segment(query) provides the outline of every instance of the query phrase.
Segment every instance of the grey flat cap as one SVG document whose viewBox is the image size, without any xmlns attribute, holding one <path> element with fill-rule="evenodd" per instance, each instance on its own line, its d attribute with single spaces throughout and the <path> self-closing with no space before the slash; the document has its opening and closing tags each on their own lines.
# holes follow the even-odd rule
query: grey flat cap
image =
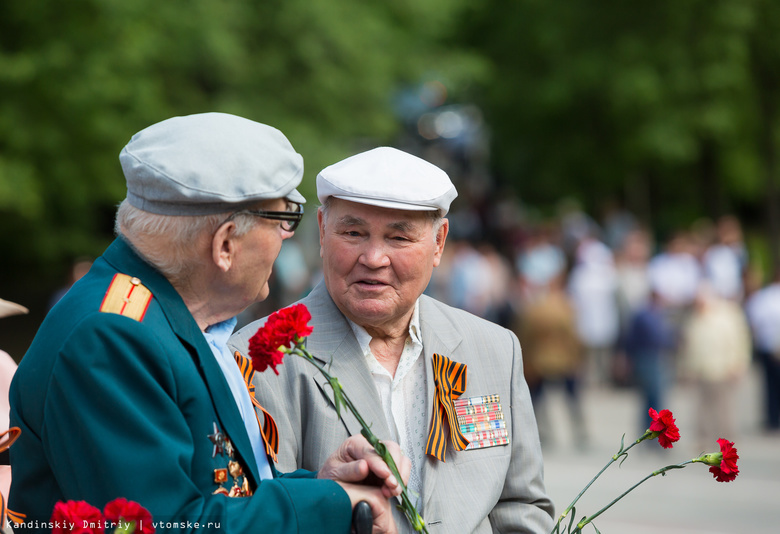
<svg viewBox="0 0 780 534">
<path fill-rule="evenodd" d="M 457 191 L 446 173 L 438 167 L 420 158 L 391 147 L 379 147 L 345 159 L 322 170 L 316 178 L 318 200 L 323 203 L 330 196 L 355 202 L 402 210 L 429 211 L 438 210 L 443 217 L 448 211 L 451 203 L 457 196 Z"/>
<path fill-rule="evenodd" d="M 207 215 L 241 209 L 267 199 L 285 198 L 302 204 L 306 201 L 295 188 L 300 184 L 303 174 L 303 160 L 283 134 L 275 128 L 233 115 L 221 113 L 205 113 L 172 118 L 153 125 L 135 134 L 121 152 L 119 157 L 127 183 L 127 199 L 134 207 L 148 212 L 165 215 Z"/>
</svg>

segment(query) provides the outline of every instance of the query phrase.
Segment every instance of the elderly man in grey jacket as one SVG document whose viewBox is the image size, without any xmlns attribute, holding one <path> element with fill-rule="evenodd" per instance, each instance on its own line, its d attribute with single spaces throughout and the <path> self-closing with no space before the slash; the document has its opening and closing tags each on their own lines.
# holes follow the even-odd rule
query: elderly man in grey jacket
<svg viewBox="0 0 780 534">
<path fill-rule="evenodd" d="M 541 451 L 535 419 L 523 373 L 521 350 L 517 337 L 508 330 L 422 295 L 440 261 L 448 231 L 447 210 L 457 193 L 446 172 L 423 160 L 394 148 L 381 147 L 354 156 L 326 168 L 317 176 L 318 218 L 324 279 L 303 301 L 312 316 L 308 348 L 335 375 L 379 439 L 396 440 L 413 462 L 409 485 L 430 533 L 512 532 L 541 534 L 551 531 L 553 508 L 544 488 Z M 344 438 L 361 430 L 356 420 L 343 409 L 339 420 L 330 388 L 313 366 L 298 358 L 287 358 L 277 375 L 268 372 L 256 378 L 257 396 L 277 420 L 280 432 L 279 465 L 286 469 L 318 466 Z M 248 325 L 231 338 L 231 347 L 246 355 L 249 340 L 263 321 Z M 409 522 L 396 520 L 399 530 L 409 529 Z"/>
</svg>

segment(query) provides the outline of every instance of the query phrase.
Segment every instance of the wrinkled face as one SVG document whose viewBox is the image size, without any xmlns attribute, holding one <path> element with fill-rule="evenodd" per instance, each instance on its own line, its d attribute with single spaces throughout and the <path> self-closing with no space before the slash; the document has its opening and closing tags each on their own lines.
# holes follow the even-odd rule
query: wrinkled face
<svg viewBox="0 0 780 534">
<path fill-rule="evenodd" d="M 243 253 L 239 257 L 240 266 L 237 272 L 240 278 L 239 282 L 243 288 L 242 298 L 246 299 L 246 305 L 261 301 L 268 297 L 269 291 L 268 281 L 272 272 L 272 268 L 281 248 L 283 240 L 292 237 L 293 233 L 283 229 L 279 221 L 258 217 L 254 225 L 247 233 L 238 238 Z M 267 200 L 254 208 L 272 211 L 284 211 L 287 207 L 287 203 L 284 199 Z"/>
<path fill-rule="evenodd" d="M 431 218 L 425 212 L 391 209 L 332 198 L 327 213 L 318 212 L 324 280 L 331 296 L 338 307 L 349 319 L 370 330 L 388 331 L 395 328 L 407 329 L 416 301 L 430 281 L 433 269 L 439 264 L 448 229 L 446 218 L 437 231 Z"/>
</svg>

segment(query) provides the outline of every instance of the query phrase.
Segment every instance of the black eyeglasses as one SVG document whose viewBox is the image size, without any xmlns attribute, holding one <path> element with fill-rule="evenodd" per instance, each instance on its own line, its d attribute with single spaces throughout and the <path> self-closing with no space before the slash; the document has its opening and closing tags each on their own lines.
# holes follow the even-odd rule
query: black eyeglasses
<svg viewBox="0 0 780 534">
<path fill-rule="evenodd" d="M 296 211 L 278 211 L 256 210 L 241 210 L 234 213 L 231 216 L 228 220 L 239 214 L 247 214 L 271 220 L 277 220 L 281 221 L 281 227 L 286 231 L 293 232 L 298 226 L 304 214 L 304 209 L 303 204 L 291 203 L 298 207 Z"/>
</svg>

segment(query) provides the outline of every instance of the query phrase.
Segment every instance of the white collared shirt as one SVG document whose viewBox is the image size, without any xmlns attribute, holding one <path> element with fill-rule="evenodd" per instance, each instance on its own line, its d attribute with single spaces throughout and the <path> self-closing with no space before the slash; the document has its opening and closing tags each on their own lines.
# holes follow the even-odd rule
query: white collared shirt
<svg viewBox="0 0 780 534">
<path fill-rule="evenodd" d="M 258 420 L 248 390 L 237 363 L 226 345 L 237 323 L 237 319 L 233 318 L 210 326 L 203 333 L 221 369 L 230 388 L 246 428 L 253 450 L 261 480 L 266 479 L 272 479 L 273 475 L 266 454 L 265 445 L 261 435 Z"/>
<path fill-rule="evenodd" d="M 412 465 L 408 486 L 412 500 L 419 512 L 421 505 L 419 498 L 422 493 L 422 469 L 425 459 L 425 448 L 427 441 L 427 384 L 423 349 L 419 319 L 419 300 L 415 305 L 409 328 L 409 333 L 394 377 L 381 365 L 371 351 L 370 346 L 371 337 L 365 329 L 349 320 L 349 322 L 364 355 L 379 395 L 386 421 L 395 441 L 401 446 L 404 453 L 410 458 Z M 396 522 L 400 530 L 408 521 Z"/>
</svg>

